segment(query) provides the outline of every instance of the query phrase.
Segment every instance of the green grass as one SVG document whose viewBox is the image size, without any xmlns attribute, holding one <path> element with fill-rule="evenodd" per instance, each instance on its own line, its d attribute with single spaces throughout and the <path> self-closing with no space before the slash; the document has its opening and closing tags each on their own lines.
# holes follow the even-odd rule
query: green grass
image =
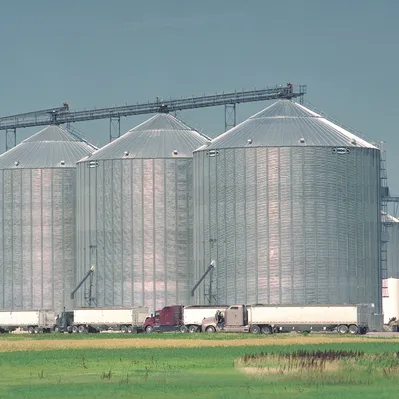
<svg viewBox="0 0 399 399">
<path fill-rule="evenodd" d="M 278 353 L 287 353 L 304 349 L 303 345 L 274 345 L 266 347 L 250 346 L 203 348 L 164 348 L 94 349 L 8 352 L 0 354 L 0 398 L 97 398 L 114 396 L 118 398 L 137 398 L 142 397 L 177 398 L 268 398 L 278 395 L 278 399 L 295 399 L 320 397 L 346 399 L 344 398 L 381 399 L 398 397 L 398 375 L 388 376 L 354 371 L 349 379 L 322 378 L 309 380 L 296 378 L 279 378 L 247 376 L 237 371 L 233 364 L 236 359 L 247 354 L 258 354 L 263 351 Z M 399 344 L 392 342 L 375 342 L 371 341 L 366 343 L 340 343 L 306 346 L 306 350 L 323 350 L 327 349 L 363 351 L 369 354 L 399 351 Z"/>
</svg>

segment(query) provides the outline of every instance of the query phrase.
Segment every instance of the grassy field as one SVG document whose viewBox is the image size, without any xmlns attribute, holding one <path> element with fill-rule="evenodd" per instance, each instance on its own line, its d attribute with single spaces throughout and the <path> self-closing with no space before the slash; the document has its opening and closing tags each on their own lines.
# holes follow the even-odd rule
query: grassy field
<svg viewBox="0 0 399 399">
<path fill-rule="evenodd" d="M 90 398 L 114 396 L 118 398 L 160 397 L 165 398 L 238 398 L 272 397 L 278 394 L 278 399 L 293 398 L 312 398 L 318 396 L 343 399 L 348 398 L 396 398 L 399 394 L 398 382 L 399 374 L 398 357 L 399 341 L 395 339 L 374 339 L 360 337 L 320 336 L 288 336 L 256 337 L 249 335 L 204 335 L 200 337 L 177 334 L 146 336 L 124 336 L 111 334 L 105 338 L 101 335 L 89 336 L 31 336 L 1 336 L 0 344 L 0 398 Z M 287 358 L 284 354 L 291 354 L 300 350 L 313 351 L 337 350 L 364 352 L 361 358 L 353 360 L 350 368 L 334 369 L 333 373 L 309 369 L 309 373 L 264 373 L 242 372 L 248 365 L 251 369 L 271 366 L 286 368 L 275 363 Z"/>
</svg>

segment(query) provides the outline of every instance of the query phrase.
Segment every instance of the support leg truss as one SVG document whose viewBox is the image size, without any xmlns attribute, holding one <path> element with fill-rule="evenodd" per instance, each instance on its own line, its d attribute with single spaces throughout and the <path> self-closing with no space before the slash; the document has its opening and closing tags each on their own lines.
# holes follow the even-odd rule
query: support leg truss
<svg viewBox="0 0 399 399">
<path fill-rule="evenodd" d="M 11 129 L 6 129 L 6 138 L 5 136 L 6 151 L 16 146 L 16 128 L 9 128 Z"/>
<path fill-rule="evenodd" d="M 226 131 L 236 126 L 236 104 L 225 104 L 225 131 Z"/>
<path fill-rule="evenodd" d="M 116 117 L 112 117 L 110 118 L 109 135 L 109 142 L 111 142 L 116 139 L 120 137 L 120 116 Z"/>
</svg>

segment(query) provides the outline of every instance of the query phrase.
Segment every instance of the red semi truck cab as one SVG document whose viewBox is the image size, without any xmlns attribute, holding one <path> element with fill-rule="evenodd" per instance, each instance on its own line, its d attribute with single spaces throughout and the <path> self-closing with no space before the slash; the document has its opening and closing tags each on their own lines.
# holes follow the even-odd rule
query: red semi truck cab
<svg viewBox="0 0 399 399">
<path fill-rule="evenodd" d="M 183 323 L 183 306 L 177 305 L 172 306 L 167 306 L 160 310 L 157 310 L 154 315 L 147 317 L 144 323 L 144 331 L 147 333 L 157 332 L 178 331 Z"/>
</svg>

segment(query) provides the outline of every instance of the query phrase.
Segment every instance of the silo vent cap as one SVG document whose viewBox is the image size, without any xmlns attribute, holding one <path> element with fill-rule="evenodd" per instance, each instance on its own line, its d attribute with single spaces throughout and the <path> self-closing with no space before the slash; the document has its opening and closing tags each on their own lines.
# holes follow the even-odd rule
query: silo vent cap
<svg viewBox="0 0 399 399">
<path fill-rule="evenodd" d="M 19 161 L 16 161 L 14 162 L 15 166 L 19 166 Z"/>
<path fill-rule="evenodd" d="M 300 138 L 299 142 L 301 143 L 305 143 L 305 139 L 304 138 Z"/>
<path fill-rule="evenodd" d="M 60 164 L 63 165 L 65 165 L 65 161 L 63 160 L 61 160 Z"/>
<path fill-rule="evenodd" d="M 247 141 L 248 144 L 252 144 L 252 138 L 249 138 Z"/>
<path fill-rule="evenodd" d="M 126 150 L 124 153 L 125 156 L 128 156 L 129 154 L 128 150 L 127 152 Z"/>
<path fill-rule="evenodd" d="M 357 142 L 354 138 L 351 143 L 351 144 L 356 145 L 357 145 Z"/>
<path fill-rule="evenodd" d="M 173 153 L 174 155 L 178 155 L 178 150 L 174 150 Z"/>
</svg>

